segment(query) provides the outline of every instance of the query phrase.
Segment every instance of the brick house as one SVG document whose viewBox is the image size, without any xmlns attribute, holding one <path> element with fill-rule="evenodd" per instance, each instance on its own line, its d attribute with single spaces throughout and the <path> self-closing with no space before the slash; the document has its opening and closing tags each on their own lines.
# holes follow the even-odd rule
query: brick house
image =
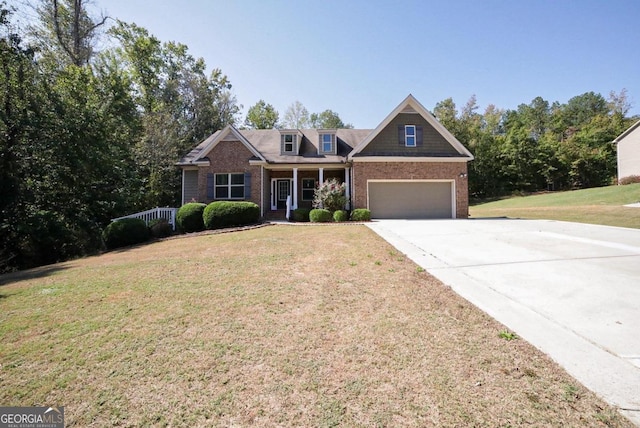
<svg viewBox="0 0 640 428">
<path fill-rule="evenodd" d="M 327 179 L 335 178 L 346 184 L 347 209 L 369 208 L 373 218 L 468 218 L 468 202 L 467 162 L 473 159 L 473 155 L 410 94 L 373 130 L 351 129 L 303 129 L 240 130 L 230 125 L 210 136 L 180 160 L 177 165 L 182 169 L 182 204 L 193 200 L 207 203 L 217 200 L 243 200 L 255 202 L 260 207 L 262 216 L 268 218 L 283 218 L 288 199 L 291 209 L 311 206 L 314 189 Z"/>
</svg>

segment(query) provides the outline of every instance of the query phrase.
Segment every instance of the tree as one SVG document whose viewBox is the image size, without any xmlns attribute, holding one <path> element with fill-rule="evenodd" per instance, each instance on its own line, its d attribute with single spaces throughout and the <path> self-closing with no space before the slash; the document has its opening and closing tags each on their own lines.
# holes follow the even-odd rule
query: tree
<svg viewBox="0 0 640 428">
<path fill-rule="evenodd" d="M 530 137 L 537 141 L 542 137 L 549 127 L 550 115 L 550 107 L 548 101 L 547 101 L 540 97 L 536 97 L 529 105 L 522 104 L 518 106 L 518 113 L 522 116 L 522 120 L 526 128 L 529 129 Z"/>
<path fill-rule="evenodd" d="M 320 113 L 312 113 L 310 116 L 310 127 L 317 129 L 334 129 L 353 128 L 353 125 L 349 124 L 345 124 L 337 113 L 329 109 L 328 109 Z"/>
<path fill-rule="evenodd" d="M 282 125 L 287 129 L 301 129 L 306 128 L 309 124 L 309 115 L 308 110 L 298 101 L 296 101 L 288 107 L 285 113 Z"/>
<path fill-rule="evenodd" d="M 434 115 L 441 124 L 456 136 L 457 128 L 457 112 L 456 105 L 452 98 L 448 98 L 436 104 L 433 111 Z"/>
<path fill-rule="evenodd" d="M 255 105 L 249 108 L 244 124 L 251 129 L 268 129 L 277 128 L 279 118 L 279 114 L 271 104 L 267 104 L 264 100 L 259 100 Z"/>
<path fill-rule="evenodd" d="M 589 122 L 594 117 L 600 114 L 607 114 L 609 111 L 609 105 L 602 95 L 592 92 L 588 92 L 581 95 L 576 96 L 570 99 L 561 109 L 561 116 L 563 124 L 565 128 L 574 127 L 578 127 Z"/>
<path fill-rule="evenodd" d="M 615 115 L 615 114 L 619 115 L 623 118 L 628 113 L 632 106 L 632 104 L 628 97 L 628 92 L 626 88 L 623 88 L 618 95 L 614 91 L 610 91 L 609 95 L 608 104 L 610 112 Z"/>
<path fill-rule="evenodd" d="M 86 9 L 91 0 L 40 0 L 40 4 L 35 9 L 39 19 L 38 23 L 31 26 L 31 33 L 39 49 L 47 60 L 59 64 L 72 64 L 78 66 L 88 65 L 94 56 L 99 31 L 109 17 L 102 15 L 94 19 Z"/>
<path fill-rule="evenodd" d="M 483 117 L 483 131 L 495 136 L 501 133 L 501 127 L 502 117 L 504 113 L 504 110 L 498 108 L 493 104 L 489 104 L 485 110 Z"/>
<path fill-rule="evenodd" d="M 208 78 L 205 74 L 206 65 L 201 58 L 197 59 L 190 55 L 186 45 L 172 42 L 163 43 L 144 28 L 119 21 L 109 32 L 122 44 L 113 54 L 117 56 L 133 83 L 134 97 L 141 112 L 142 130 L 135 144 L 136 163 L 143 187 L 146 206 L 173 206 L 179 201 L 180 187 L 180 175 L 174 163 L 194 145 L 214 132 L 235 121 L 239 109 L 235 97 L 230 93 L 231 85 L 227 77 L 218 69 L 214 70 Z"/>
<path fill-rule="evenodd" d="M 128 88 L 114 79 L 98 79 L 91 69 L 70 64 L 53 69 L 38 64 L 30 48 L 22 48 L 19 36 L 12 35 L 0 40 L 1 67 L 0 78 L 0 154 L 2 180 L 0 228 L 3 232 L 0 244 L 0 270 L 22 268 L 60 261 L 92 252 L 100 247 L 100 231 L 116 213 L 123 210 L 128 192 L 125 186 L 133 168 L 127 138 L 136 131 L 126 117 L 135 117 L 135 107 L 128 95 Z"/>
</svg>

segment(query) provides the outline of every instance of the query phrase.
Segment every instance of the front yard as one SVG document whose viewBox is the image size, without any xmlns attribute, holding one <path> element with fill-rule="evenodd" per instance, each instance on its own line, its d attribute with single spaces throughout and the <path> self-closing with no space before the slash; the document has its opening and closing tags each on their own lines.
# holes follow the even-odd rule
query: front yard
<svg viewBox="0 0 640 428">
<path fill-rule="evenodd" d="M 505 328 L 445 287 L 362 225 L 292 226 L 284 225 L 239 232 L 172 239 L 148 245 L 0 278 L 0 404 L 5 405 L 64 405 L 67 426 L 425 426 L 633 426 L 545 356 Z"/>
<path fill-rule="evenodd" d="M 490 202 L 480 203 L 470 207 L 470 216 L 475 218 L 488 217 L 498 217 L 544 219 L 633 228 L 640 228 L 640 208 L 625 207 L 625 205 L 640 202 L 640 184 L 630 184 L 622 186 L 611 186 L 570 191 L 548 193 L 519 197 L 513 197 Z"/>
</svg>

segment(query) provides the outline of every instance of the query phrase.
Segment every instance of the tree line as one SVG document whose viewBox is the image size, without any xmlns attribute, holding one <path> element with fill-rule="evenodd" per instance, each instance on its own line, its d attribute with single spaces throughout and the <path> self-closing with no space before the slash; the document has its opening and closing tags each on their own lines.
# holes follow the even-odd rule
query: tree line
<svg viewBox="0 0 640 428">
<path fill-rule="evenodd" d="M 433 112 L 436 118 L 462 142 L 475 156 L 469 167 L 469 190 L 472 198 L 489 198 L 517 193 L 584 188 L 610 185 L 616 183 L 616 147 L 611 142 L 639 118 L 627 118 L 631 105 L 626 90 L 622 89 L 619 93 L 611 92 L 607 100 L 600 94 L 589 92 L 573 97 L 565 103 L 551 102 L 537 96 L 529 104 L 521 104 L 514 110 L 504 110 L 490 104 L 483 113 L 478 113 L 477 98 L 473 95 L 459 111 L 453 100 L 449 98 L 436 104 Z"/>
<path fill-rule="evenodd" d="M 33 0 L 24 4 L 30 15 L 28 25 L 21 27 L 15 24 L 16 9 L 0 0 L 0 224 L 0 272 L 51 263 L 91 253 L 101 248 L 101 232 L 112 218 L 158 206 L 176 206 L 180 198 L 180 171 L 174 164 L 195 145 L 228 124 L 238 124 L 241 107 L 233 94 L 229 78 L 218 68 L 209 73 L 203 58 L 193 58 L 185 44 L 162 41 L 138 25 L 91 13 L 91 0 Z M 298 101 L 287 112 L 281 124 L 277 117 L 269 126 L 345 127 L 337 114 L 329 110 L 311 116 Z M 95 47 L 106 41 L 109 47 L 100 51 Z M 247 119 L 246 126 L 259 127 Z"/>
<path fill-rule="evenodd" d="M 254 129 L 285 128 L 351 128 L 331 109 L 310 114 L 300 102 L 292 103 L 282 119 L 272 105 L 261 100 L 249 109 L 243 123 L 238 117 L 242 107 L 234 97 L 229 79 L 218 67 L 209 73 L 203 59 L 193 57 L 185 44 L 161 41 L 142 27 L 90 13 L 87 0 L 32 0 L 33 17 L 24 29 L 14 23 L 15 10 L 0 0 L 0 272 L 46 264 L 92 253 L 102 248 L 101 231 L 115 217 L 158 206 L 176 206 L 180 198 L 180 173 L 175 163 L 196 144 L 229 123 Z M 520 191 L 596 186 L 611 183 L 615 175 L 615 154 L 610 142 L 630 124 L 625 90 L 606 99 L 594 92 L 575 97 L 565 104 L 551 103 L 539 98 L 512 111 L 490 106 L 480 115 L 474 96 L 459 112 L 451 98 L 437 104 L 433 113 L 477 158 L 470 164 L 469 179 L 472 196 L 485 197 Z M 108 47 L 100 51 L 95 46 L 108 39 Z"/>
<path fill-rule="evenodd" d="M 94 252 L 101 247 L 101 230 L 115 217 L 156 206 L 174 206 L 179 197 L 180 178 L 175 162 L 194 145 L 225 125 L 234 122 L 240 109 L 232 93 L 229 79 L 218 68 L 207 74 L 205 62 L 189 54 L 187 46 L 173 42 L 162 42 L 142 27 L 117 20 L 106 30 L 107 17 L 90 15 L 86 0 L 42 0 L 31 4 L 35 17 L 26 28 L 18 28 L 12 20 L 16 13 L 4 2 L 0 3 L 0 178 L 0 271 L 46 264 Z M 112 46 L 100 52 L 95 48 L 100 37 L 107 38 Z"/>
<path fill-rule="evenodd" d="M 280 116 L 277 110 L 270 104 L 261 99 L 256 104 L 249 108 L 244 123 L 244 127 L 251 129 L 303 129 L 307 128 L 320 129 L 330 129 L 353 128 L 352 124 L 343 122 L 338 113 L 328 109 L 322 112 L 309 114 L 308 110 L 304 106 L 300 101 L 296 101 L 289 106 L 285 112 L 284 118 L 280 122 Z"/>
</svg>

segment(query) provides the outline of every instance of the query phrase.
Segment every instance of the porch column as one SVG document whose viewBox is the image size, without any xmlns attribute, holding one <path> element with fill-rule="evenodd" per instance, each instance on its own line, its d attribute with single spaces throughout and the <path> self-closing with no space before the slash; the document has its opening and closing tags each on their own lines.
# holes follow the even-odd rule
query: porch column
<svg viewBox="0 0 640 428">
<path fill-rule="evenodd" d="M 292 203 L 292 207 L 290 207 L 294 210 L 298 208 L 298 170 L 297 168 L 293 168 L 293 187 L 292 194 L 293 192 Z"/>
<path fill-rule="evenodd" d="M 350 185 L 351 187 L 350 180 L 350 172 L 351 168 L 349 167 L 345 167 L 345 194 L 347 201 L 345 209 L 350 210 L 351 206 Z"/>
<path fill-rule="evenodd" d="M 323 168 L 319 168 L 319 185 L 321 185 L 324 181 L 324 179 Z"/>
</svg>

